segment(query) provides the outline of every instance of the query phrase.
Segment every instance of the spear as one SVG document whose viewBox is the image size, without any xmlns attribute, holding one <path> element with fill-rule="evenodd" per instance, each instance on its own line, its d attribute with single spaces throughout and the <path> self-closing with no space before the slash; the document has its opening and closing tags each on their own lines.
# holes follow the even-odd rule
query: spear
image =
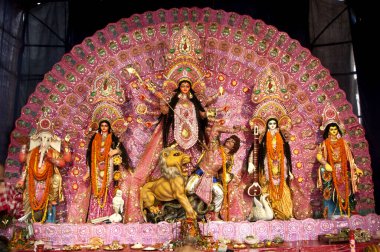
<svg viewBox="0 0 380 252">
<path fill-rule="evenodd" d="M 144 82 L 137 71 L 134 68 L 130 67 L 125 68 L 127 69 L 128 73 L 135 75 L 138 79 L 140 83 L 141 84 L 145 83 Z M 189 124 L 189 122 L 184 118 L 180 115 L 175 112 L 175 111 L 171 106 L 166 100 L 166 99 L 161 98 L 172 111 L 183 120 Z M 148 87 L 149 88 L 147 89 L 153 93 L 155 92 L 153 91 L 155 87 L 154 86 L 150 81 L 149 83 L 147 83 Z"/>
</svg>

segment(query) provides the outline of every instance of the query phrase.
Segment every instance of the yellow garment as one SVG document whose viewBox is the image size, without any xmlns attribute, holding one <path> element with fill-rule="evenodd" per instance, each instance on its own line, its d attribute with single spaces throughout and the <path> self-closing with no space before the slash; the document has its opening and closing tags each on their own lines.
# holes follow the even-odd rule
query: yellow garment
<svg viewBox="0 0 380 252">
<path fill-rule="evenodd" d="M 280 200 L 275 200 L 272 192 L 269 192 L 269 197 L 268 197 L 272 205 L 273 210 L 275 215 L 275 219 L 286 220 L 293 218 L 293 207 L 290 188 L 285 184 L 283 190 L 283 194 Z M 277 187 L 279 186 L 274 186 Z"/>
<path fill-rule="evenodd" d="M 283 189 L 283 193 L 282 198 L 281 196 L 279 200 L 276 200 L 276 196 L 275 196 L 278 190 L 279 185 L 275 186 L 274 185 L 275 191 L 270 191 L 268 181 L 267 182 L 265 176 L 263 173 L 260 177 L 260 183 L 262 186 L 262 191 L 263 195 L 265 193 L 269 194 L 268 199 L 270 202 L 275 215 L 274 218 L 277 219 L 284 220 L 288 220 L 293 217 L 293 205 L 291 191 L 287 183 L 284 183 Z"/>
</svg>

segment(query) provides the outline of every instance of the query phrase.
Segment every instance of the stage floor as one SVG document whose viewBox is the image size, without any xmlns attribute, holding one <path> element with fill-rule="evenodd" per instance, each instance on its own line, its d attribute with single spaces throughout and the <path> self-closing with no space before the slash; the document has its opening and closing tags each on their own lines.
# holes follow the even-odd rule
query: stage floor
<svg viewBox="0 0 380 252">
<path fill-rule="evenodd" d="M 217 222 L 199 223 L 201 234 L 212 235 L 214 240 L 228 239 L 235 243 L 242 243 L 247 235 L 253 235 L 261 241 L 268 240 L 272 240 L 276 237 L 280 237 L 285 241 L 283 244 L 266 248 L 245 248 L 238 251 L 322 251 L 350 251 L 348 243 L 344 243 L 332 245 L 324 244 L 318 241 L 318 235 L 338 233 L 343 228 L 367 230 L 373 237 L 380 228 L 380 215 L 372 214 L 365 216 L 356 215 L 349 218 L 337 220 L 312 219 L 283 221 L 233 222 L 225 222 L 221 221 Z M 131 244 L 140 243 L 146 246 L 158 246 L 165 242 L 178 239 L 179 235 L 180 223 L 172 223 L 162 222 L 157 224 L 145 223 L 107 224 L 71 224 L 67 223 L 59 224 L 41 224 L 35 223 L 33 226 L 35 240 L 42 240 L 51 247 L 59 249 L 66 245 L 82 245 L 89 244 L 90 239 L 94 237 L 98 237 L 102 239 L 106 245 L 118 240 L 119 244 Z M 378 244 L 379 241 L 375 240 L 371 243 L 357 243 L 357 251 L 360 251 L 370 244 Z M 11 238 L 12 231 L 8 229 L 8 233 L 1 233 Z M 123 251 L 130 251 L 129 245 Z M 238 250 L 236 247 L 232 250 Z"/>
<path fill-rule="evenodd" d="M 317 241 L 298 241 L 296 242 L 286 242 L 279 245 L 262 248 L 252 248 L 248 247 L 243 249 L 236 249 L 231 246 L 228 248 L 233 251 L 246 252 L 275 251 L 298 252 L 319 252 L 323 251 L 328 252 L 332 252 L 336 251 L 343 252 L 351 252 L 349 244 L 345 243 L 336 244 L 332 245 L 324 244 Z M 356 243 L 356 252 L 364 252 L 367 247 L 371 246 L 378 245 L 379 240 L 371 240 L 373 241 L 362 243 Z M 181 247 L 174 249 L 174 251 L 183 252 L 210 251 L 216 251 L 214 250 L 197 250 L 196 248 L 189 246 Z M 126 247 L 118 252 L 128 252 L 149 251 L 153 250 L 133 249 L 129 246 Z M 50 251 L 53 252 L 65 252 L 69 251 L 62 248 L 57 248 L 53 250 L 44 250 L 44 252 Z M 11 252 L 32 252 L 32 250 L 14 250 Z M 94 250 L 80 249 L 82 250 L 75 250 L 85 252 Z M 100 250 L 95 251 L 110 251 L 108 250 L 98 249 Z M 167 250 L 161 250 L 164 251 L 169 251 Z"/>
<path fill-rule="evenodd" d="M 281 221 L 277 220 L 269 221 L 247 222 L 211 222 L 199 224 L 202 234 L 210 234 L 217 240 L 223 238 L 238 241 L 243 241 L 246 236 L 253 235 L 262 241 L 267 239 L 272 240 L 276 237 L 281 237 L 284 241 L 289 242 L 307 240 L 318 240 L 318 235 L 332 233 L 338 233 L 340 229 L 344 228 L 368 230 L 371 235 L 375 235 L 376 231 L 380 230 L 380 215 L 372 214 L 364 216 L 355 215 L 350 218 L 338 220 L 310 219 L 301 220 Z M 111 244 L 113 240 L 123 244 L 130 244 L 139 243 L 151 245 L 177 239 L 179 232 L 179 223 L 172 223 L 162 222 L 157 224 L 145 223 L 109 224 L 33 224 L 36 239 L 50 242 L 54 245 L 63 245 L 88 244 L 91 237 L 99 237 L 103 239 L 105 244 Z"/>
</svg>

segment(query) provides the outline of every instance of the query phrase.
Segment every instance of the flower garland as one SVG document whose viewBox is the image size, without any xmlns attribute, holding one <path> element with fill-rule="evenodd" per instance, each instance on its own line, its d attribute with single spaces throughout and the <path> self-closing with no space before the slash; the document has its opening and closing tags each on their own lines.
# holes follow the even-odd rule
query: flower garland
<svg viewBox="0 0 380 252">
<path fill-rule="evenodd" d="M 101 208 L 103 208 L 105 204 L 108 187 L 107 180 L 108 182 L 108 172 L 109 160 L 108 155 L 111 147 L 112 141 L 112 137 L 111 133 L 107 135 L 104 145 L 104 150 L 105 151 L 101 152 L 102 144 L 102 136 L 100 133 L 96 133 L 91 149 L 91 174 L 93 174 L 91 181 L 92 187 L 92 191 L 95 197 L 98 198 L 98 202 Z M 98 162 L 105 162 L 105 168 L 100 190 L 99 190 L 97 181 L 98 179 Z M 100 203 L 100 197 L 104 196 L 103 204 Z"/>
<path fill-rule="evenodd" d="M 47 207 L 52 175 L 53 175 L 53 166 L 52 162 L 44 162 L 42 171 L 40 172 L 38 168 L 38 162 L 40 154 L 39 153 L 39 149 L 35 148 L 31 153 L 31 155 L 28 166 L 29 167 L 28 189 L 30 206 L 32 210 L 32 218 L 35 223 L 34 215 L 34 211 L 36 211 L 44 209 L 44 213 L 41 222 L 44 222 L 46 218 Z M 40 181 L 45 181 L 45 187 L 44 192 L 39 202 L 36 197 L 35 180 Z M 51 150 L 48 151 L 51 152 Z"/>
<path fill-rule="evenodd" d="M 284 160 L 284 154 L 283 141 L 281 136 L 279 132 L 275 132 L 276 147 L 274 148 L 272 143 L 273 139 L 272 133 L 268 132 L 267 131 L 266 138 L 266 142 L 268 158 L 268 167 L 269 183 L 270 191 L 273 192 L 273 196 L 276 201 L 280 200 L 283 194 L 284 188 L 285 177 Z M 273 161 L 278 161 L 280 166 L 280 183 L 277 189 L 275 185 L 274 186 L 273 177 L 273 173 L 272 169 L 273 165 Z"/>
<path fill-rule="evenodd" d="M 228 203 L 229 199 L 228 198 L 227 177 L 226 157 L 226 153 L 224 151 L 224 147 L 222 146 L 221 145 L 219 149 L 222 159 L 222 181 L 224 197 L 223 202 L 223 206 L 225 210 L 226 208 L 227 220 L 229 220 L 229 216 Z"/>
<path fill-rule="evenodd" d="M 345 150 L 344 141 L 342 138 L 338 139 L 336 143 L 332 143 L 331 139 L 327 138 L 325 141 L 327 150 L 328 162 L 332 168 L 332 173 L 335 191 L 336 191 L 340 210 L 348 211 L 348 215 L 350 214 L 349 203 L 349 186 L 348 177 L 347 156 Z M 337 176 L 337 172 L 334 163 L 338 162 L 338 160 L 341 164 L 341 176 L 340 180 Z M 340 194 L 338 188 L 343 182 L 345 185 L 345 193 L 344 198 Z M 339 147 L 339 156 L 335 157 L 333 150 L 337 149 Z M 345 201 L 343 206 L 342 200 Z"/>
</svg>

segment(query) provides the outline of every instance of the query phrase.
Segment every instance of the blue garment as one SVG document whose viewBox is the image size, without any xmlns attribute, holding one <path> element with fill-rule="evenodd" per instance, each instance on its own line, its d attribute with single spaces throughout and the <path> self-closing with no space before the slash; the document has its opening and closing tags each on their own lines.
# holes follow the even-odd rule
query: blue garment
<svg viewBox="0 0 380 252">
<path fill-rule="evenodd" d="M 56 205 L 52 205 L 49 209 L 48 212 L 48 216 L 46 222 L 49 223 L 56 223 Z"/>
<path fill-rule="evenodd" d="M 201 176 L 205 173 L 204 172 L 200 167 L 199 169 L 199 166 L 195 167 L 198 169 L 194 172 L 198 175 Z M 218 181 L 220 180 L 215 177 L 213 177 L 213 183 L 215 183 L 220 182 Z"/>
</svg>

